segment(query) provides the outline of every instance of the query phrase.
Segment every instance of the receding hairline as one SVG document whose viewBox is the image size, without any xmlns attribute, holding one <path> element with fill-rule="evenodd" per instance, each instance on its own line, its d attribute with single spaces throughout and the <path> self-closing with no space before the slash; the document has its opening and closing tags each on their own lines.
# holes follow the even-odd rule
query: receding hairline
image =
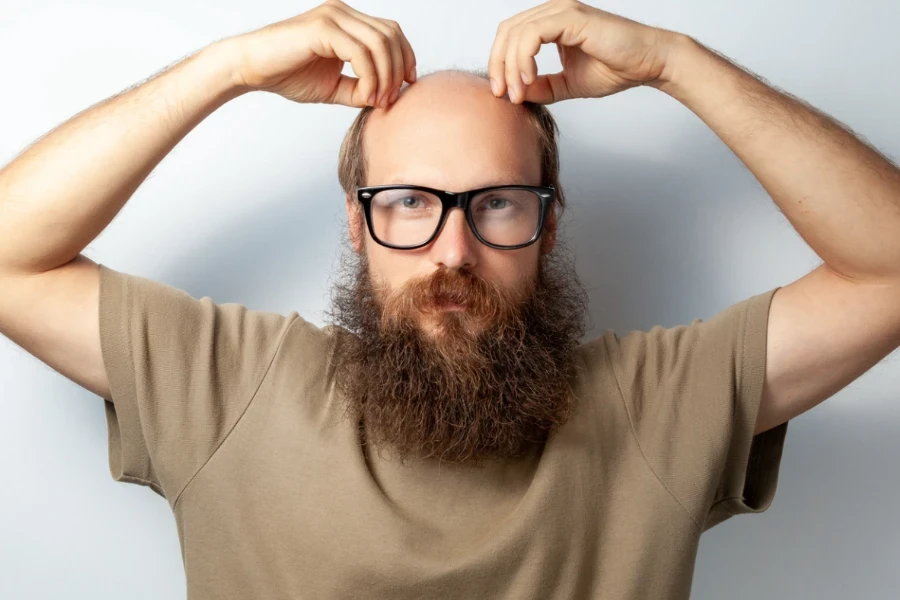
<svg viewBox="0 0 900 600">
<path fill-rule="evenodd" d="M 558 126 L 547 108 L 542 105 L 525 102 L 519 105 L 512 104 L 517 119 L 523 119 L 534 128 L 541 155 L 541 185 L 553 185 L 557 190 L 558 203 L 561 209 L 565 206 L 565 200 L 559 180 L 559 164 L 557 140 L 558 136 Z M 346 194 L 350 194 L 358 185 L 365 185 L 367 174 L 367 161 L 364 140 L 364 135 L 368 119 L 375 107 L 365 106 L 358 113 L 340 147 L 338 172 L 340 185 Z M 487 81 L 491 81 L 487 69 L 471 69 L 454 67 L 427 71 L 417 78 L 417 82 L 434 75 L 444 73 L 456 73 Z M 400 90 L 405 91 L 410 85 L 405 83 Z"/>
</svg>

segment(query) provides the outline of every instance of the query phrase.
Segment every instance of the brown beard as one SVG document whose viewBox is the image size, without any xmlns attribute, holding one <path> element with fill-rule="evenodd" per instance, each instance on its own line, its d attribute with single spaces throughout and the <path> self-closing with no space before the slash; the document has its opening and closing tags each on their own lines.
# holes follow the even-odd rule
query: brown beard
<svg viewBox="0 0 900 600">
<path fill-rule="evenodd" d="M 542 255 L 535 279 L 525 292 L 512 293 L 467 271 L 440 268 L 429 276 L 408 281 L 399 292 L 385 293 L 371 283 L 367 258 L 346 250 L 342 266 L 343 277 L 335 286 L 329 315 L 336 328 L 334 367 L 337 387 L 347 402 L 348 416 L 357 419 L 361 443 L 388 448 L 399 458 L 432 458 L 457 463 L 521 457 L 545 443 L 570 417 L 573 407 L 571 385 L 574 351 L 583 335 L 587 296 L 570 261 L 559 245 L 551 253 Z M 464 304 L 465 311 L 436 310 L 444 302 Z M 422 320 L 435 325 L 431 334 L 423 331 Z"/>
</svg>

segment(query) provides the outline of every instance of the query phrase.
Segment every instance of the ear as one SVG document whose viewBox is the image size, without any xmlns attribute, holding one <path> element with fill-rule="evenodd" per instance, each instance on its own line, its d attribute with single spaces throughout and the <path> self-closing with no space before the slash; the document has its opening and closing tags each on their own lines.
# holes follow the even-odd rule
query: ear
<svg viewBox="0 0 900 600">
<path fill-rule="evenodd" d="M 347 194 L 345 205 L 348 221 L 349 233 L 352 245 L 356 254 L 361 254 L 364 248 L 363 245 L 365 241 L 364 216 L 362 212 L 362 207 L 352 194 Z"/>
<path fill-rule="evenodd" d="M 541 236 L 541 254 L 546 254 L 552 251 L 555 246 L 557 233 L 557 219 L 555 206 L 550 208 Z"/>
</svg>

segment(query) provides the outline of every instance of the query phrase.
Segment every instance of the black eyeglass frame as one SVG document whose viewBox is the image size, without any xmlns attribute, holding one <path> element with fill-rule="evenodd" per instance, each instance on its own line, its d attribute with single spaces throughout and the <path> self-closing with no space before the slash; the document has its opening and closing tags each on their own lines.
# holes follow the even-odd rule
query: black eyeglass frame
<svg viewBox="0 0 900 600">
<path fill-rule="evenodd" d="M 534 243 L 541 235 L 549 208 L 556 199 L 556 189 L 551 186 L 505 185 L 490 186 L 462 192 L 452 192 L 423 186 L 407 184 L 392 184 L 388 185 L 357 187 L 357 199 L 363 206 L 368 230 L 371 236 L 378 244 L 388 248 L 402 250 L 412 250 L 427 246 L 438 236 L 444 225 L 450 208 L 462 208 L 468 224 L 475 237 L 487 247 L 504 250 L 512 250 L 526 247 Z M 442 201 L 442 212 L 434 233 L 426 241 L 419 244 L 400 246 L 390 244 L 379 239 L 375 234 L 371 216 L 371 200 L 377 192 L 393 189 L 407 189 L 428 192 L 437 196 Z M 470 199 L 477 194 L 498 189 L 513 189 L 528 190 L 536 193 L 541 202 L 538 225 L 532 238 L 524 243 L 508 246 L 493 244 L 484 239 L 477 230 L 470 209 Z"/>
</svg>

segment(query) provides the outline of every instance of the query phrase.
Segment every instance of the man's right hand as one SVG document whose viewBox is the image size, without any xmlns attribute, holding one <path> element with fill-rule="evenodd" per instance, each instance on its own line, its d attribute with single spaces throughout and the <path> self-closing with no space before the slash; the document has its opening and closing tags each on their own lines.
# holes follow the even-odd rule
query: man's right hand
<svg viewBox="0 0 900 600">
<path fill-rule="evenodd" d="M 268 91 L 300 103 L 328 103 L 359 107 L 370 105 L 386 107 L 396 100 L 403 81 L 414 82 L 416 78 L 414 52 L 396 21 L 372 17 L 355 10 L 339 0 L 327 0 L 324 4 L 299 15 L 219 42 L 235 51 L 236 63 L 233 74 L 236 84 L 246 89 Z M 341 75 L 344 62 L 349 62 L 358 78 Z"/>
</svg>

